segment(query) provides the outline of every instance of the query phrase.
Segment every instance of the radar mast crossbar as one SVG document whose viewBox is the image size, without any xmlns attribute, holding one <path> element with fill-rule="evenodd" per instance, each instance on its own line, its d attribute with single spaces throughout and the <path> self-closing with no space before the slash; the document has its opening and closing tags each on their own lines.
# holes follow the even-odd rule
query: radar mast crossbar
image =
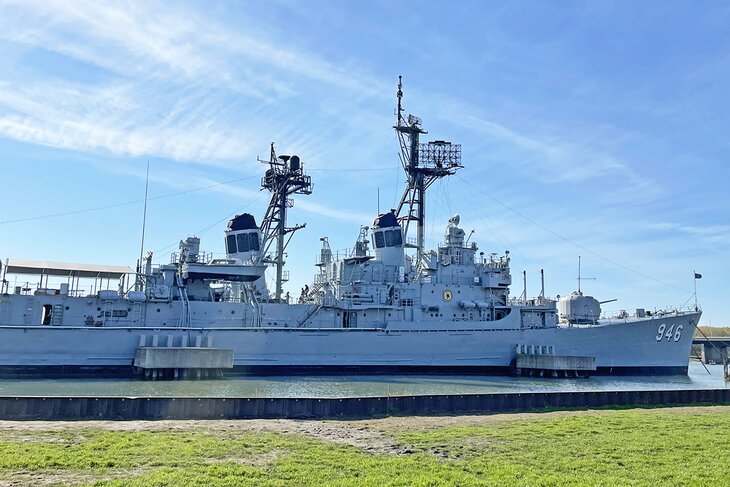
<svg viewBox="0 0 730 487">
<path fill-rule="evenodd" d="M 258 159 L 258 161 L 270 165 L 261 181 L 261 188 L 271 191 L 271 197 L 261 227 L 263 238 L 263 249 L 260 259 L 268 263 L 274 263 L 276 267 L 276 275 L 275 292 L 273 301 L 278 302 L 282 301 L 284 274 L 284 252 L 294 232 L 306 226 L 306 224 L 298 224 L 288 228 L 286 223 L 287 209 L 293 207 L 293 199 L 288 198 L 295 194 L 303 194 L 307 195 L 312 193 L 312 186 L 311 177 L 304 174 L 302 163 L 298 156 L 277 155 L 272 142 L 269 161 Z M 266 257 L 271 246 L 276 241 L 276 252 L 273 258 Z"/>
<path fill-rule="evenodd" d="M 463 167 L 461 163 L 461 145 L 439 140 L 422 144 L 419 140 L 421 134 L 428 134 L 422 128 L 422 120 L 414 115 L 409 114 L 407 118 L 403 115 L 402 100 L 402 76 L 399 76 L 397 96 L 396 121 L 395 129 L 399 139 L 401 153 L 400 159 L 407 178 L 407 185 L 395 213 L 404 229 L 404 234 L 407 235 L 411 222 L 416 222 L 417 230 L 417 236 L 415 246 L 417 250 L 416 265 L 420 264 L 425 244 L 425 202 L 426 190 L 438 179 L 455 174 L 457 170 Z"/>
</svg>

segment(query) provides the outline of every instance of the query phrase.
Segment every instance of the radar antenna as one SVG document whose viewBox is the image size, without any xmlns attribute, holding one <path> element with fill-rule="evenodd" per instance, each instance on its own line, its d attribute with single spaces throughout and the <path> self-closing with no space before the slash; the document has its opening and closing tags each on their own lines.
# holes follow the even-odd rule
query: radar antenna
<svg viewBox="0 0 730 487">
<path fill-rule="evenodd" d="M 395 128 L 399 139 L 400 147 L 400 159 L 407 178 L 407 185 L 396 211 L 396 215 L 407 237 L 411 221 L 417 224 L 417 235 L 415 246 L 406 239 L 406 246 L 417 249 L 417 266 L 420 264 L 424 247 L 425 233 L 424 229 L 425 221 L 425 192 L 436 180 L 454 174 L 459 169 L 463 167 L 461 163 L 461 145 L 441 140 L 420 144 L 419 139 L 421 134 L 428 134 L 422 128 L 422 120 L 410 113 L 406 119 L 403 114 L 402 101 L 402 76 L 399 76 L 397 96 L 396 123 Z M 407 212 L 403 210 L 407 206 Z"/>
<path fill-rule="evenodd" d="M 293 200 L 288 197 L 295 194 L 303 194 L 307 195 L 312 193 L 311 177 L 304 174 L 303 166 L 299 157 L 295 155 L 291 156 L 283 155 L 277 156 L 272 141 L 269 161 L 258 159 L 258 161 L 270 165 L 261 181 L 261 188 L 271 191 L 271 197 L 261 227 L 263 238 L 263 251 L 260 259 L 267 263 L 273 263 L 276 267 L 276 283 L 273 301 L 281 303 L 283 291 L 283 282 L 287 280 L 283 270 L 284 264 L 284 252 L 290 241 L 294 232 L 306 226 L 306 224 L 298 224 L 288 228 L 286 224 L 287 209 L 293 207 Z M 274 258 L 266 257 L 274 239 L 277 243 Z"/>
</svg>

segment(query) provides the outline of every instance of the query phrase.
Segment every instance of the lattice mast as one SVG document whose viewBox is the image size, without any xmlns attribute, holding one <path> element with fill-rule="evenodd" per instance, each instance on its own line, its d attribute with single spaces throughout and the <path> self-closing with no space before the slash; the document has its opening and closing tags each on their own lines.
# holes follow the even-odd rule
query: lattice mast
<svg viewBox="0 0 730 487">
<path fill-rule="evenodd" d="M 276 272 L 275 294 L 272 301 L 281 302 L 283 291 L 283 282 L 286 280 L 283 269 L 285 263 L 284 256 L 285 250 L 291 240 L 294 232 L 306 226 L 306 224 L 297 224 L 292 227 L 286 227 L 287 209 L 293 207 L 293 200 L 289 197 L 295 194 L 311 194 L 312 190 L 311 177 L 304 174 L 303 166 L 298 156 L 277 155 L 272 142 L 269 161 L 258 159 L 263 163 L 270 165 L 261 181 L 261 188 L 271 191 L 271 198 L 261 225 L 263 244 L 262 261 L 275 264 Z M 276 252 L 272 258 L 269 254 L 269 249 L 276 240 Z"/>
<path fill-rule="evenodd" d="M 396 211 L 397 216 L 407 237 L 411 221 L 416 222 L 417 230 L 416 246 L 417 252 L 417 265 L 420 263 L 425 243 L 425 200 L 426 190 L 438 179 L 455 174 L 456 170 L 462 168 L 461 161 L 461 145 L 441 140 L 421 144 L 419 140 L 420 134 L 428 134 L 422 128 L 422 122 L 420 118 L 410 114 L 405 118 L 403 114 L 402 101 L 402 76 L 399 76 L 396 114 L 397 122 L 395 128 L 399 139 L 401 152 L 400 157 L 407 179 L 407 185 Z M 403 210 L 407 205 L 407 214 L 402 214 Z"/>
</svg>

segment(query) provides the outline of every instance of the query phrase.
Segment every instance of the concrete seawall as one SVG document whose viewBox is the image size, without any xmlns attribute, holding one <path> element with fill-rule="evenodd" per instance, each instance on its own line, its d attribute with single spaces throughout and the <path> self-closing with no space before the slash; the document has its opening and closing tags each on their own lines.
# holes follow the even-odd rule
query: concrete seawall
<svg viewBox="0 0 730 487">
<path fill-rule="evenodd" d="M 512 412 L 546 409 L 589 408 L 613 406 L 641 406 L 691 404 L 730 404 L 730 389 L 708 389 L 702 390 L 559 392 L 407 396 L 387 397 L 337 398 L 212 398 L 130 397 L 74 397 L 0 396 L 0 420 L 60 420 L 105 419 L 132 420 L 189 419 L 300 418 L 304 419 L 384 416 L 391 415 L 443 415 Z"/>
</svg>

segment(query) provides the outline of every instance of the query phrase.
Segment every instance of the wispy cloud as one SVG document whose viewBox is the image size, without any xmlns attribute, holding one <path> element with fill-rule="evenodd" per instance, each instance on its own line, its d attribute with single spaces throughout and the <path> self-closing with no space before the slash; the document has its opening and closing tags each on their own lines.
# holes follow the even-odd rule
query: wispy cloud
<svg viewBox="0 0 730 487">
<path fill-rule="evenodd" d="M 701 241 L 710 246 L 715 247 L 719 246 L 726 247 L 730 246 L 730 226 L 713 224 L 704 226 L 694 225 L 688 225 L 676 223 L 663 222 L 649 224 L 647 228 L 665 233 L 666 235 L 685 236 L 690 236 L 694 237 L 693 241 Z"/>
<path fill-rule="evenodd" d="M 51 89 L 48 84 L 32 85 L 22 88 L 8 89 L 6 84 L 0 84 L 0 108 L 4 108 L 6 113 L 0 113 L 0 134 L 21 141 L 86 152 L 101 151 L 117 155 L 140 156 L 162 156 L 181 161 L 203 161 L 228 167 L 235 167 L 231 162 L 252 157 L 255 152 L 244 137 L 234 137 L 231 129 L 221 129 L 211 126 L 206 119 L 184 122 L 166 119 L 155 120 L 145 116 L 145 110 L 136 107 L 138 101 L 129 96 L 128 88 L 76 90 Z"/>
<path fill-rule="evenodd" d="M 349 92 L 346 98 L 362 100 L 379 94 L 378 82 L 342 66 L 334 65 L 315 55 L 285 48 L 262 37 L 231 30 L 196 12 L 154 2 L 133 3 L 63 2 L 49 0 L 45 2 L 6 2 L 0 9 L 0 37 L 10 41 L 49 50 L 115 73 L 115 79 L 98 84 L 49 81 L 0 80 L 0 134 L 22 141 L 83 151 L 106 151 L 113 154 L 134 156 L 155 155 L 183 161 L 217 163 L 248 158 L 261 151 L 261 140 L 270 140 L 282 133 L 304 145 L 312 146 L 311 137 L 295 135 L 306 125 L 307 113 L 287 113 L 284 106 L 270 104 L 295 95 L 297 86 L 291 81 L 298 76 Z M 322 140 L 319 149 L 327 146 Z"/>
<path fill-rule="evenodd" d="M 349 124 L 353 111 L 381 122 L 364 107 L 362 101 L 392 96 L 392 86 L 348 66 L 340 66 L 310 52 L 297 50 L 267 38 L 254 26 L 245 26 L 235 31 L 196 11 L 157 2 L 130 3 L 50 0 L 41 2 L 7 2 L 0 9 L 0 37 L 15 42 L 50 50 L 118 74 L 114 81 L 92 86 L 68 84 L 64 87 L 37 84 L 24 89 L 13 83 L 0 84 L 0 104 L 12 113 L 0 114 L 0 134 L 23 141 L 84 151 L 107 151 L 113 154 L 137 156 L 156 155 L 178 160 L 217 163 L 245 160 L 261 151 L 260 143 L 285 132 L 288 139 L 313 155 L 338 149 L 338 143 L 303 132 L 308 116 L 301 113 L 284 115 L 285 111 L 271 104 L 297 95 L 298 86 L 291 81 L 299 77 L 338 89 L 347 102 L 338 110 L 312 106 L 321 113 Z M 621 177 L 628 182 L 633 196 L 638 189 L 645 198 L 658 193 L 635 170 L 612 156 L 600 153 L 570 139 L 549 139 L 528 135 L 473 113 L 462 101 L 435 96 L 433 105 L 447 108 L 438 112 L 444 120 L 518 149 L 525 155 L 519 162 L 548 182 L 578 182 L 609 176 Z M 239 114 L 247 118 L 261 116 L 255 122 L 238 119 Z M 231 93 L 238 93 L 238 100 L 231 107 Z M 358 116 L 361 128 L 369 126 Z M 620 199 L 620 188 L 613 195 Z"/>
<path fill-rule="evenodd" d="M 473 110 L 456 100 L 443 105 L 448 107 L 442 115 L 453 124 L 461 126 L 482 136 L 508 144 L 523 153 L 523 157 L 505 162 L 512 166 L 516 165 L 525 167 L 530 173 L 546 182 L 557 183 L 574 183 L 609 177 L 620 178 L 629 189 L 631 198 L 635 199 L 639 194 L 644 198 L 658 196 L 661 192 L 659 188 L 652 186 L 650 181 L 644 178 L 626 163 L 611 155 L 599 152 L 588 143 L 583 144 L 577 143 L 575 133 L 562 139 L 554 136 L 541 138 L 516 131 L 502 124 L 474 114 Z M 619 186 L 614 194 L 617 199 L 622 191 Z"/>
<path fill-rule="evenodd" d="M 2 37 L 11 41 L 41 47 L 94 65 L 130 78 L 139 76 L 166 79 L 178 79 L 182 77 L 193 82 L 226 86 L 253 96 L 264 97 L 263 88 L 273 93 L 283 88 L 279 82 L 258 83 L 264 79 L 245 79 L 245 75 L 254 75 L 243 68 L 233 73 L 232 66 L 220 52 L 226 46 L 224 38 L 218 46 L 207 44 L 201 34 L 207 32 L 199 27 L 207 24 L 197 15 L 181 15 L 179 9 L 152 2 L 138 3 L 92 2 L 81 0 L 70 2 L 49 0 L 41 2 L 10 2 L 3 11 Z"/>
<path fill-rule="evenodd" d="M 182 76 L 195 83 L 216 84 L 268 99 L 273 96 L 293 94 L 296 87 L 293 83 L 284 81 L 263 68 L 267 67 L 294 75 L 299 75 L 366 96 L 381 96 L 386 92 L 382 83 L 348 66 L 340 66 L 308 52 L 285 47 L 282 39 L 273 42 L 265 38 L 261 29 L 253 31 L 253 24 L 234 31 L 197 11 L 158 2 L 101 2 L 84 0 L 68 1 L 30 1 L 6 2 L 2 18 L 0 37 L 16 42 L 39 46 L 129 76 L 135 75 L 173 77 Z"/>
</svg>

